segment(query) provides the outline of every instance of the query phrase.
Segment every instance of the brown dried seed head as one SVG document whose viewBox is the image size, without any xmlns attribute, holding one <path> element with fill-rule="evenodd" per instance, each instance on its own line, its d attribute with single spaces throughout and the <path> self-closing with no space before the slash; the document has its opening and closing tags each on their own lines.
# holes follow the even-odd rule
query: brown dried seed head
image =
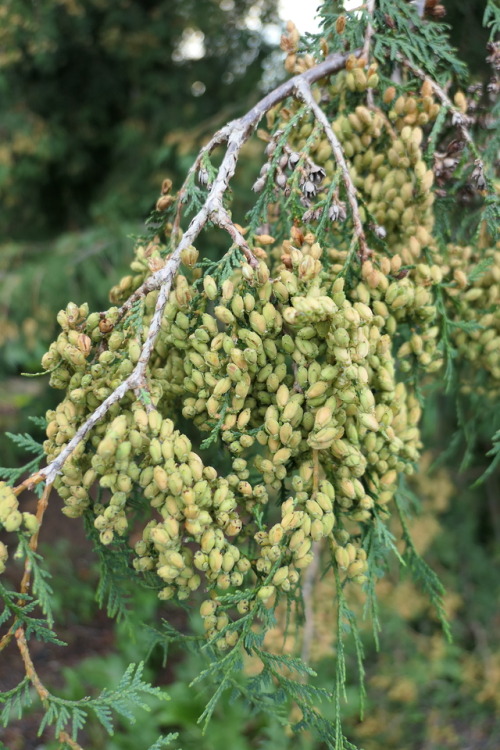
<svg viewBox="0 0 500 750">
<path fill-rule="evenodd" d="M 100 320 L 99 325 L 99 330 L 103 333 L 107 333 L 111 331 L 114 327 L 113 323 L 110 321 L 105 317 Z"/>
<path fill-rule="evenodd" d="M 158 200 L 156 204 L 156 209 L 159 211 L 163 211 L 167 209 L 174 201 L 174 197 L 169 195 L 162 195 Z"/>
<path fill-rule="evenodd" d="M 169 193 L 171 189 L 172 185 L 172 180 L 168 178 L 167 178 L 163 180 L 162 185 L 161 191 L 162 195 L 165 195 Z"/>
<path fill-rule="evenodd" d="M 292 241 L 300 246 L 304 243 L 304 235 L 302 231 L 299 227 L 293 226 L 291 230 L 291 233 Z"/>
<path fill-rule="evenodd" d="M 83 334 L 79 334 L 77 341 L 77 345 L 81 352 L 86 356 L 88 355 L 91 349 L 91 339 L 87 335 Z"/>
<path fill-rule="evenodd" d="M 340 15 L 337 19 L 335 26 L 336 27 L 336 31 L 338 34 L 342 34 L 345 28 L 346 24 L 346 18 L 344 15 Z"/>
</svg>

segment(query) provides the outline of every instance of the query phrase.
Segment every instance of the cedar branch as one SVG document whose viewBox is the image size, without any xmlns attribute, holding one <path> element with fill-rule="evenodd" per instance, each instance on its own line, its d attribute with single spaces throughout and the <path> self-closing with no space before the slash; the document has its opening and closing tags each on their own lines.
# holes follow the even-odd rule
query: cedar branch
<svg viewBox="0 0 500 750">
<path fill-rule="evenodd" d="M 263 116 L 270 108 L 300 89 L 307 93 L 308 103 L 313 102 L 313 111 L 318 109 L 310 93 L 310 84 L 340 70 L 345 66 L 348 54 L 333 54 L 316 66 L 288 80 L 267 95 L 242 117 L 233 121 L 217 132 L 204 149 L 203 153 L 223 142 L 227 143 L 226 152 L 204 204 L 191 221 L 179 243 L 162 268 L 151 275 L 129 298 L 119 310 L 122 315 L 128 311 L 136 301 L 151 291 L 159 290 L 156 306 L 138 363 L 132 372 L 95 410 L 79 428 L 74 436 L 54 460 L 18 487 L 17 491 L 44 480 L 51 485 L 67 459 L 93 428 L 108 412 L 113 405 L 117 403 L 128 393 L 146 387 L 146 370 L 160 330 L 163 315 L 174 279 L 180 266 L 182 252 L 194 242 L 207 222 L 212 221 L 226 230 L 240 247 L 251 265 L 256 266 L 257 261 L 240 232 L 236 228 L 223 205 L 223 197 L 234 174 L 241 149 L 252 134 Z M 360 221 L 353 186 L 347 171 L 347 167 L 340 151 L 345 169 L 344 175 L 351 205 L 356 206 L 353 210 L 355 226 L 363 259 L 369 255 Z M 329 125 L 323 113 L 319 110 L 329 130 Z M 200 165 L 199 157 L 191 169 Z M 354 54 L 360 56 L 358 49 Z"/>
<path fill-rule="evenodd" d="M 356 196 L 356 189 L 352 181 L 340 142 L 333 131 L 325 114 L 314 98 L 308 81 L 301 79 L 296 84 L 295 89 L 298 96 L 308 105 L 315 117 L 321 124 L 332 149 L 336 161 L 341 171 L 343 180 L 351 210 L 354 229 L 358 244 L 360 261 L 363 262 L 370 257 L 371 251 L 368 247 L 359 211 L 359 208 Z"/>
<path fill-rule="evenodd" d="M 375 0 L 367 0 L 365 4 L 365 10 L 368 16 L 367 27 L 366 26 L 362 55 L 368 65 L 370 58 L 371 41 L 374 31 L 372 20 L 375 8 Z M 367 103 L 370 108 L 373 107 L 374 103 L 373 91 L 370 87 L 367 91 Z"/>
<path fill-rule="evenodd" d="M 40 528 L 42 523 L 44 514 L 47 507 L 50 494 L 52 488 L 52 484 L 46 484 L 42 494 L 38 501 L 37 505 L 36 518 L 38 522 L 38 528 Z M 25 559 L 24 571 L 20 586 L 20 593 L 27 594 L 30 588 L 31 570 L 31 566 L 28 558 Z M 39 531 L 37 531 L 31 536 L 29 544 L 32 551 L 35 552 L 38 545 L 38 537 Z M 23 604 L 22 600 L 19 604 Z"/>
<path fill-rule="evenodd" d="M 459 129 L 463 138 L 469 145 L 476 157 L 478 156 L 477 150 L 474 140 L 467 127 L 467 118 L 452 102 L 446 93 L 438 83 L 432 78 L 427 75 L 424 70 L 415 65 L 409 59 L 399 56 L 400 61 L 420 79 L 428 82 L 431 86 L 434 93 L 441 102 L 452 114 L 453 122 Z"/>
</svg>

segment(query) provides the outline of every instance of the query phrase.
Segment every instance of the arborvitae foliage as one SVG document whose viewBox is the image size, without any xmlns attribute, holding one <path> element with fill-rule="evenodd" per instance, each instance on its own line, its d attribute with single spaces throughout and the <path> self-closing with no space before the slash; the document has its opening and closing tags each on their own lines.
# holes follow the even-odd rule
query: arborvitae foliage
<svg viewBox="0 0 500 750">
<path fill-rule="evenodd" d="M 492 408 L 500 382 L 498 195 L 493 159 L 499 145 L 492 99 L 498 90 L 499 48 L 492 38 L 487 55 L 493 71 L 487 91 L 467 88 L 467 73 L 447 41 L 446 28 L 409 3 L 367 2 L 362 12 L 346 13 L 325 2 L 321 34 L 301 40 L 292 24 L 282 39 L 288 71 L 296 74 L 243 116 L 223 127 L 203 148 L 177 193 L 167 179 L 131 263 L 131 272 L 111 288 L 109 309 L 99 313 L 72 301 L 57 316 L 61 332 L 41 361 L 53 387 L 63 392 L 60 404 L 46 414 L 45 466 L 14 487 L 18 477 L 6 468 L 0 490 L 0 523 L 19 540 L 15 556 L 26 560 L 18 594 L 2 588 L 7 632 L 0 645 L 16 640 L 27 676 L 4 695 L 6 719 L 30 700 L 30 681 L 45 709 L 41 729 L 51 724 L 61 744 L 74 748 L 90 709 L 111 733 L 111 712 L 129 716 L 128 702 L 158 691 L 142 681 L 141 668 L 131 665 L 118 685 L 91 700 L 67 701 L 47 691 L 30 654 L 29 637 L 53 638 L 48 577 L 37 549 L 38 530 L 53 492 L 60 494 L 67 517 L 83 520 L 102 567 L 98 598 L 112 616 L 150 630 L 154 645 L 178 641 L 199 650 L 200 670 L 192 685 L 210 684 L 213 691 L 199 720 L 207 727 L 220 697 L 229 690 L 256 711 L 270 712 L 295 731 L 311 730 L 330 748 L 353 748 L 342 728 L 348 648 L 354 651 L 363 695 L 363 645 L 348 595 L 355 586 L 365 592 L 376 635 L 383 622 L 378 615 L 375 584 L 393 556 L 409 569 L 429 599 L 446 632 L 442 584 L 419 554 L 411 536 L 411 494 L 406 481 L 415 471 L 422 449 L 420 421 L 428 392 L 439 387 L 456 396 L 460 422 L 470 456 L 483 412 Z M 337 646 L 331 690 L 318 687 L 307 661 L 313 640 L 312 591 L 327 572 L 336 609 Z M 168 623 L 140 625 L 127 606 L 130 589 L 143 586 L 158 599 L 199 609 L 205 632 L 181 633 Z M 259 126 L 263 163 L 254 185 L 256 198 L 246 217 L 233 216 L 230 186 L 242 147 Z M 195 244 L 208 226 L 228 237 L 227 251 L 217 260 L 201 258 Z M 296 633 L 297 655 L 273 648 L 264 637 L 286 610 L 285 634 Z M 23 511 L 23 490 L 43 484 L 36 516 Z M 475 419 L 464 418 L 468 393 L 482 400 Z M 498 32 L 498 11 L 488 4 L 484 22 Z M 261 665 L 252 677 L 245 676 L 248 658 Z M 19 441 L 39 456 L 39 447 L 25 435 Z M 7 566 L 10 550 L 1 545 L 1 566 Z M 399 515 L 400 540 L 388 521 Z M 45 619 L 31 615 L 38 603 Z"/>
</svg>

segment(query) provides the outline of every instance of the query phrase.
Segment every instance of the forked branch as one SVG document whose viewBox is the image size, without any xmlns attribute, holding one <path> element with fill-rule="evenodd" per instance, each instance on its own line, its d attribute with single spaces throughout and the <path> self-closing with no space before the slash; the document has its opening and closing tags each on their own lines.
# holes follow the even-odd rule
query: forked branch
<svg viewBox="0 0 500 750">
<path fill-rule="evenodd" d="M 215 179 L 210 188 L 204 204 L 191 221 L 178 244 L 163 267 L 146 279 L 121 307 L 120 314 L 125 315 L 136 301 L 152 291 L 159 290 L 155 309 L 139 360 L 131 374 L 103 401 L 80 427 L 72 439 L 51 463 L 23 483 L 18 490 L 44 480 L 51 485 L 65 462 L 78 445 L 84 440 L 92 429 L 108 412 L 113 405 L 118 402 L 129 392 L 144 388 L 146 384 L 146 370 L 159 333 L 164 312 L 174 280 L 180 265 L 183 250 L 193 244 L 207 222 L 211 221 L 227 231 L 252 266 L 257 267 L 257 260 L 223 204 L 223 198 L 234 174 L 241 149 L 267 111 L 299 89 L 307 93 L 308 101 L 312 101 L 315 110 L 319 109 L 310 95 L 311 84 L 344 68 L 348 54 L 334 54 L 316 66 L 292 78 L 279 86 L 262 99 L 242 117 L 233 121 L 217 132 L 210 141 L 201 151 L 191 169 L 190 174 L 199 168 L 203 156 L 222 143 L 227 143 L 226 150 Z M 343 156 L 340 152 L 344 167 L 344 179 L 349 181 L 348 193 L 351 204 L 355 206 L 355 228 L 359 241 L 362 257 L 368 257 L 355 197 Z M 331 134 L 334 138 L 325 115 L 319 111 Z M 183 199 L 187 182 L 185 182 L 179 200 Z M 176 230 L 181 217 L 178 211 L 176 225 Z"/>
</svg>

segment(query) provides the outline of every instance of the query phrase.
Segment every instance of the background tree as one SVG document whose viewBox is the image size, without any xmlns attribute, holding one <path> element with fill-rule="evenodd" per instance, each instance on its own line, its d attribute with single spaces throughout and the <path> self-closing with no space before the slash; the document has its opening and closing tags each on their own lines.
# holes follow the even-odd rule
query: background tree
<svg viewBox="0 0 500 750">
<path fill-rule="evenodd" d="M 249 30 L 245 19 L 251 12 L 263 25 L 277 19 L 272 2 L 146 2 L 93 2 L 89 0 L 34 5 L 14 0 L 3 5 L 2 60 L 3 118 L 2 232 L 11 239 L 38 240 L 69 230 L 82 229 L 99 220 L 140 220 L 150 208 L 157 186 L 166 171 L 178 172 L 175 150 L 165 142 L 168 132 L 190 129 L 196 112 L 197 126 L 213 116 L 220 117 L 228 105 L 245 106 L 245 99 L 253 94 L 261 76 L 261 64 L 268 51 L 260 32 Z M 139 202 L 134 188 L 143 185 Z"/>
</svg>

